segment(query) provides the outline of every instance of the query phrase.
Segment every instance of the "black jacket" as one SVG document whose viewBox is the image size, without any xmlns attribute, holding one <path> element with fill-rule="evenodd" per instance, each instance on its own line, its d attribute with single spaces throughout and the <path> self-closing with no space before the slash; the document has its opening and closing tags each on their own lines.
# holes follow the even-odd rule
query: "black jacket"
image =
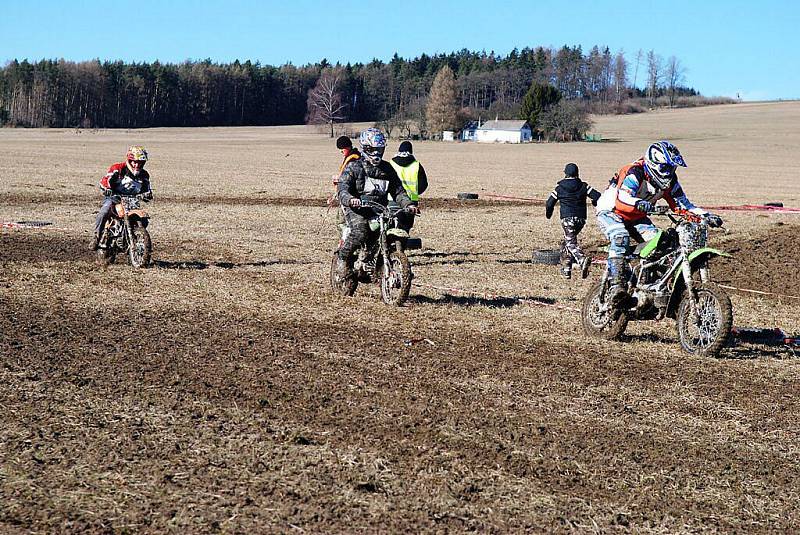
<svg viewBox="0 0 800 535">
<path fill-rule="evenodd" d="M 424 168 L 420 162 L 418 177 L 418 195 L 424 193 L 428 186 L 428 179 Z M 402 167 L 406 167 L 412 164 L 417 159 L 412 155 L 404 157 L 398 156 L 393 157 L 391 160 Z"/>
<path fill-rule="evenodd" d="M 406 209 L 411 203 L 399 178 L 389 162 L 382 160 L 377 167 L 370 164 L 364 158 L 359 158 L 348 163 L 341 175 L 337 190 L 337 196 L 341 205 L 347 207 L 352 198 L 365 198 L 386 206 L 388 202 L 387 194 L 391 194 L 401 207 Z"/>
<path fill-rule="evenodd" d="M 556 203 L 560 201 L 560 218 L 575 217 L 586 219 L 587 215 L 586 202 L 586 198 L 589 197 L 595 207 L 600 196 L 599 192 L 578 178 L 565 178 L 558 182 L 554 190 L 547 199 L 546 206 L 546 218 L 551 218 Z"/>
</svg>

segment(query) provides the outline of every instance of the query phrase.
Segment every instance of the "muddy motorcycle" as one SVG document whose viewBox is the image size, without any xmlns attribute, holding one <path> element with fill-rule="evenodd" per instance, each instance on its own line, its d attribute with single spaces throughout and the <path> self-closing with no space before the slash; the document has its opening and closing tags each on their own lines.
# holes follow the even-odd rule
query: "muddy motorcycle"
<svg viewBox="0 0 800 535">
<path fill-rule="evenodd" d="M 104 267 L 113 262 L 120 253 L 128 256 L 131 266 L 138 268 L 144 268 L 149 266 L 151 260 L 152 248 L 151 238 L 146 228 L 149 222 L 149 216 L 140 204 L 145 197 L 141 195 L 132 196 L 116 195 L 112 197 L 113 207 L 102 231 L 96 254 L 97 262 Z"/>
<path fill-rule="evenodd" d="M 663 209 L 657 209 L 652 215 L 668 216 L 672 222 L 672 227 L 657 234 L 654 238 L 628 251 L 627 260 L 631 267 L 626 274 L 626 295 L 615 307 L 609 300 L 610 281 L 607 268 L 601 280 L 590 288 L 582 307 L 582 321 L 585 333 L 596 338 L 612 340 L 620 338 L 630 320 L 661 320 L 668 317 L 676 320 L 679 339 L 682 349 L 688 353 L 704 356 L 716 356 L 730 337 L 732 325 L 732 307 L 730 299 L 724 291 L 710 280 L 709 264 L 712 259 L 731 255 L 706 246 L 709 225 L 703 217 L 684 210 L 668 213 Z"/>
<path fill-rule="evenodd" d="M 330 282 L 334 291 L 345 296 L 352 296 L 360 283 L 376 283 L 380 285 L 382 300 L 389 305 L 401 306 L 408 298 L 412 275 L 410 263 L 404 251 L 404 244 L 408 238 L 408 233 L 397 226 L 397 216 L 403 209 L 392 209 L 372 201 L 362 200 L 362 207 L 370 210 L 376 215 L 368 220 L 370 231 L 366 241 L 349 261 L 352 261 L 352 275 L 345 278 L 340 277 L 337 270 L 338 250 L 333 253 L 330 274 Z M 350 229 L 345 226 L 339 244 L 341 248 Z"/>
</svg>

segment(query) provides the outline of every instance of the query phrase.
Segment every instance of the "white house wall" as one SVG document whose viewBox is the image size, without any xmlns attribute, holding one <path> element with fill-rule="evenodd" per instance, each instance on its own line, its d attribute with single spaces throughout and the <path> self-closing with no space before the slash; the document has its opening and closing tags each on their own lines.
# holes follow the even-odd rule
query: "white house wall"
<svg viewBox="0 0 800 535">
<path fill-rule="evenodd" d="M 521 143 L 521 132 L 519 131 L 483 130 L 476 130 L 476 141 L 488 143 Z"/>
</svg>

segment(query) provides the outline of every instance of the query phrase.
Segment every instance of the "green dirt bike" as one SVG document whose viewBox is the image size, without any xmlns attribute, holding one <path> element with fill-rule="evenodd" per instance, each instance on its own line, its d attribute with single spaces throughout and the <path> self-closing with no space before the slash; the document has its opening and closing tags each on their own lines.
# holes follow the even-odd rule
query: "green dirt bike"
<svg viewBox="0 0 800 535">
<path fill-rule="evenodd" d="M 729 297 L 720 287 L 710 281 L 709 260 L 718 257 L 730 257 L 731 255 L 706 246 L 708 225 L 703 217 L 684 210 L 668 213 L 665 208 L 654 211 L 653 215 L 665 215 L 671 219 L 673 227 L 665 231 L 660 231 L 653 239 L 630 250 L 627 259 L 632 267 L 627 274 L 627 295 L 618 305 L 612 306 L 608 294 L 610 283 L 607 268 L 601 280 L 590 288 L 582 308 L 582 321 L 585 333 L 600 339 L 615 340 L 622 336 L 629 320 L 660 320 L 666 317 L 675 318 L 681 347 L 686 352 L 702 356 L 716 356 L 730 337 L 732 325 L 732 305 Z"/>
<path fill-rule="evenodd" d="M 400 306 L 407 300 L 410 290 L 412 275 L 410 263 L 404 251 L 404 244 L 408 238 L 408 233 L 397 226 L 397 215 L 403 210 L 389 208 L 370 200 L 361 200 L 361 206 L 372 211 L 376 215 L 369 219 L 370 234 L 355 256 L 349 260 L 352 264 L 352 276 L 342 279 L 337 272 L 338 248 L 333 254 L 330 273 L 331 288 L 337 293 L 351 297 L 355 292 L 359 283 L 368 283 L 375 282 L 380 284 L 382 300 L 387 304 Z M 344 226 L 338 247 L 343 245 L 349 231 L 348 227 Z"/>
</svg>

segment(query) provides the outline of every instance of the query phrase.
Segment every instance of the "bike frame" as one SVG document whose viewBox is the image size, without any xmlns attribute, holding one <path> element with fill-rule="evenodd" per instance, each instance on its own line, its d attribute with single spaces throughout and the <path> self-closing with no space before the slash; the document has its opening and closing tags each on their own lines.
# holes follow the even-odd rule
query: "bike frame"
<svg viewBox="0 0 800 535">
<path fill-rule="evenodd" d="M 122 220 L 126 244 L 126 249 L 131 261 L 134 262 L 132 244 L 135 242 L 132 230 L 131 219 L 147 220 L 149 216 L 145 210 L 138 208 L 129 210 L 125 203 L 125 199 L 132 196 L 120 196 L 120 201 L 113 206 L 117 217 Z"/>
<path fill-rule="evenodd" d="M 633 285 L 632 294 L 638 290 L 642 290 L 656 295 L 669 293 L 670 297 L 667 307 L 667 315 L 674 309 L 678 301 L 677 293 L 684 287 L 690 290 L 689 294 L 692 316 L 697 317 L 697 297 L 694 291 L 694 283 L 693 274 L 697 271 L 700 275 L 700 282 L 707 283 L 709 279 L 708 270 L 703 264 L 698 270 L 694 267 L 700 262 L 713 256 L 731 256 L 716 249 L 703 246 L 697 249 L 691 250 L 688 243 L 684 243 L 683 233 L 679 232 L 679 251 L 677 256 L 666 255 L 649 263 L 646 258 L 640 258 L 636 255 L 626 255 L 628 261 L 639 259 L 639 264 L 632 271 L 631 281 Z M 665 273 L 655 282 L 640 285 L 642 274 L 647 270 L 664 263 L 670 257 L 671 264 Z M 678 216 L 682 216 L 688 223 L 702 224 L 701 217 L 685 210 L 675 211 Z M 670 214 L 663 212 L 655 212 L 654 215 L 666 215 L 679 227 L 682 223 Z M 604 289 L 608 281 L 608 270 L 605 269 L 602 280 Z"/>
</svg>

